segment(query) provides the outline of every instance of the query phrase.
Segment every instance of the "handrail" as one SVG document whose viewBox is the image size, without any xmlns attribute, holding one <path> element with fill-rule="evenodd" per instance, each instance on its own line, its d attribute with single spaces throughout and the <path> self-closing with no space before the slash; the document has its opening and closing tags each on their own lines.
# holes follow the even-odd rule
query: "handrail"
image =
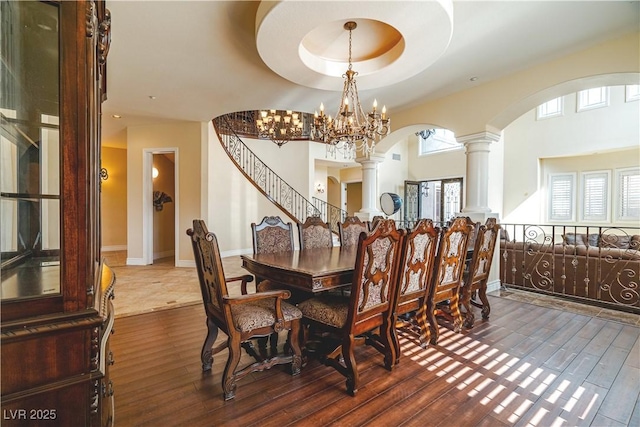
<svg viewBox="0 0 640 427">
<path fill-rule="evenodd" d="M 341 209 L 340 207 L 330 204 L 327 202 L 316 197 L 312 197 L 313 202 L 315 207 L 320 211 L 320 216 L 325 222 L 329 223 L 330 228 L 333 232 L 338 233 L 338 222 L 343 222 L 348 215 L 347 211 Z"/>
<path fill-rule="evenodd" d="M 252 123 L 249 123 L 244 113 L 231 113 L 214 118 L 212 121 L 219 139 L 228 156 L 240 171 L 254 186 L 259 191 L 281 210 L 293 221 L 300 224 L 309 216 L 318 216 L 322 213 L 306 198 L 287 183 L 252 152 L 244 143 L 236 130 L 243 134 L 252 134 L 246 130 L 256 126 Z"/>
</svg>

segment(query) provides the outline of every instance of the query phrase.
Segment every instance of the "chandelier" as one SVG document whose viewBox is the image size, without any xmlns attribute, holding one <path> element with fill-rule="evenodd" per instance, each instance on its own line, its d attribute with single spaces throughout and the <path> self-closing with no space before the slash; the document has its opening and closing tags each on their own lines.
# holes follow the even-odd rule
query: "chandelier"
<svg viewBox="0 0 640 427">
<path fill-rule="evenodd" d="M 374 99 L 372 111 L 366 115 L 361 107 L 355 78 L 358 73 L 352 70 L 352 32 L 357 26 L 356 22 L 351 21 L 344 23 L 344 29 L 349 31 L 349 45 L 348 68 L 344 76 L 344 84 L 340 106 L 334 118 L 324 113 L 324 105 L 320 103 L 320 113 L 315 112 L 313 128 L 313 139 L 321 141 L 327 144 L 327 152 L 335 158 L 337 152 L 341 152 L 345 158 L 355 158 L 358 151 L 367 157 L 374 152 L 376 143 L 380 138 L 389 134 L 390 130 L 390 120 L 386 114 L 386 107 L 383 106 L 381 113 L 377 111 L 377 101 Z"/>
<path fill-rule="evenodd" d="M 258 137 L 264 139 L 269 139 L 279 147 L 294 139 L 298 139 L 302 136 L 303 124 L 299 113 L 289 110 L 285 111 L 275 110 L 264 110 L 259 112 L 260 115 L 256 122 L 258 133 Z"/>
</svg>

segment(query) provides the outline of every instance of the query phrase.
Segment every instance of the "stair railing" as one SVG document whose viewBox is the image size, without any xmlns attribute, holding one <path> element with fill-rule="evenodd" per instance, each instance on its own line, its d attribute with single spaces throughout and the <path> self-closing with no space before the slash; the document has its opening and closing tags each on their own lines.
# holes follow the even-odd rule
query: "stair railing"
<svg viewBox="0 0 640 427">
<path fill-rule="evenodd" d="M 244 176 L 266 197 L 281 210 L 292 220 L 298 223 L 303 223 L 308 216 L 320 216 L 321 212 L 317 207 L 286 182 L 253 153 L 243 142 L 239 134 L 257 139 L 257 133 L 255 129 L 255 122 L 251 112 L 239 112 L 227 114 L 213 119 L 213 124 L 219 139 L 229 157 Z"/>
<path fill-rule="evenodd" d="M 337 222 L 343 222 L 347 216 L 347 211 L 343 210 L 337 206 L 330 204 L 327 202 L 316 197 L 312 197 L 313 202 L 315 207 L 320 211 L 320 217 L 324 220 L 322 221 L 328 222 L 330 227 L 333 232 L 338 233 L 338 229 Z"/>
</svg>

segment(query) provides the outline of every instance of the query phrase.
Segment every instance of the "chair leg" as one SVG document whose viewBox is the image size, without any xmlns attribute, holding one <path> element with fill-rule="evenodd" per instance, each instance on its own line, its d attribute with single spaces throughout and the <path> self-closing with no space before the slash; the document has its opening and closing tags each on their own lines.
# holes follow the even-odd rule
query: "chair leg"
<svg viewBox="0 0 640 427">
<path fill-rule="evenodd" d="M 384 358 L 385 368 L 390 371 L 392 370 L 394 365 L 399 362 L 400 349 L 395 327 L 395 316 L 391 316 L 390 322 L 383 322 L 380 332 L 380 337 L 384 352 Z"/>
<path fill-rule="evenodd" d="M 289 333 L 289 343 L 290 351 L 292 355 L 291 374 L 293 375 L 297 375 L 300 373 L 302 365 L 302 354 L 300 345 L 299 341 L 301 332 L 301 320 L 297 319 L 291 322 L 291 329 Z"/>
<path fill-rule="evenodd" d="M 354 334 L 349 334 L 348 339 L 345 340 L 342 347 L 342 353 L 346 369 L 346 386 L 348 394 L 354 397 L 357 392 L 359 383 L 359 378 L 354 354 L 355 340 Z"/>
<path fill-rule="evenodd" d="M 459 307 L 459 292 L 455 292 L 450 299 L 450 306 L 451 314 L 453 318 L 453 328 L 454 332 L 459 333 L 462 329 L 463 322 Z"/>
<path fill-rule="evenodd" d="M 274 333 L 269 336 L 270 347 L 270 353 L 271 357 L 275 357 L 278 353 L 278 348 L 277 350 L 278 345 L 278 341 L 279 337 L 278 338 L 278 333 Z"/>
<path fill-rule="evenodd" d="M 212 321 L 207 317 L 206 321 L 207 329 L 207 335 L 204 342 L 201 353 L 202 369 L 203 371 L 207 371 L 212 369 L 213 357 L 213 352 L 212 348 L 218 334 L 218 328 L 213 321 Z"/>
<path fill-rule="evenodd" d="M 425 349 L 427 347 L 431 337 L 431 332 L 427 323 L 427 319 L 426 306 L 423 304 L 420 309 L 416 312 L 415 319 L 417 324 L 419 328 L 419 341 L 421 348 Z"/>
<path fill-rule="evenodd" d="M 431 344 L 436 345 L 439 337 L 439 329 L 437 321 L 435 314 L 435 305 L 432 301 L 427 304 L 427 312 L 426 314 L 428 319 L 429 325 L 429 329 L 430 333 L 429 336 L 429 340 Z"/>
<path fill-rule="evenodd" d="M 474 322 L 475 317 L 472 310 L 471 297 L 471 291 L 466 289 L 462 289 L 461 294 L 462 304 L 465 308 L 464 319 L 464 326 L 469 329 L 473 328 Z"/>
<path fill-rule="evenodd" d="M 235 372 L 241 357 L 241 345 L 239 337 L 235 336 L 229 336 L 228 340 L 229 356 L 223 373 L 222 386 L 225 400 L 229 400 L 235 398 L 236 382 L 236 377 Z"/>
<path fill-rule="evenodd" d="M 488 299 L 486 295 L 486 283 L 483 283 L 481 287 L 479 288 L 478 293 L 480 299 L 483 305 L 481 311 L 483 320 L 487 320 L 489 318 L 490 312 L 490 305 Z"/>
</svg>

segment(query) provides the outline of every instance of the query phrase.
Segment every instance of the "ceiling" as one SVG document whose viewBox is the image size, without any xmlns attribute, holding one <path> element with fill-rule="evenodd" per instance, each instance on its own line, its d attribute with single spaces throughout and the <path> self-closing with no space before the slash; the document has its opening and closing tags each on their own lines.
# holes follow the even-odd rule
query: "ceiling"
<svg viewBox="0 0 640 427">
<path fill-rule="evenodd" d="M 395 111 L 470 88 L 640 29 L 640 2 L 636 1 L 370 1 L 295 1 L 273 2 L 235 1 L 111 1 L 106 2 L 112 16 L 112 36 L 107 65 L 107 100 L 103 105 L 103 141 L 107 146 L 124 127 L 164 120 L 206 121 L 228 112 L 272 108 L 314 112 L 322 101 L 330 114 L 337 108 L 342 87 L 342 76 L 348 64 L 348 33 L 342 25 L 352 19 L 359 25 L 352 33 L 352 55 L 363 108 L 368 111 L 374 98 L 386 106 L 391 117 Z"/>
</svg>

